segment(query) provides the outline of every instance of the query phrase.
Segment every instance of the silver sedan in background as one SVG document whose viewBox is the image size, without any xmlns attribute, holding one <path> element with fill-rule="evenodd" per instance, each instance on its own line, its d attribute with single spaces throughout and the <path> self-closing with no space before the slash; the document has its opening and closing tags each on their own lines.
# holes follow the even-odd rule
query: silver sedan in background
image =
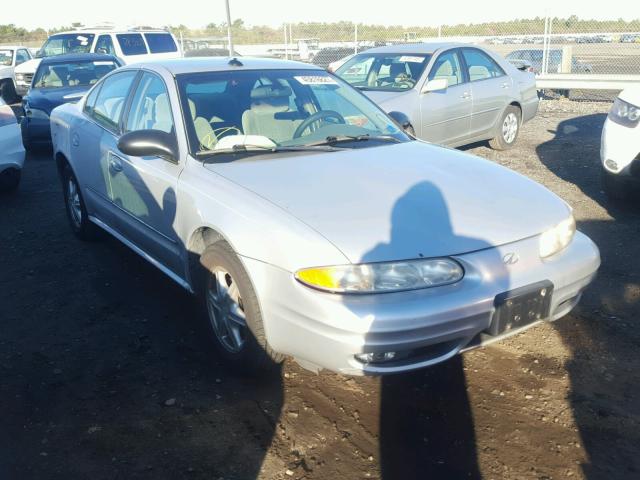
<svg viewBox="0 0 640 480">
<path fill-rule="evenodd" d="M 488 139 L 492 147 L 500 150 L 509 149 L 516 141 L 521 125 L 535 116 L 538 108 L 538 97 L 533 74 L 519 70 L 494 52 L 474 45 L 455 43 L 424 43 L 420 44 L 396 45 L 374 48 L 354 56 L 337 69 L 336 74 L 364 93 L 387 112 L 402 112 L 418 139 L 454 147 Z"/>
</svg>

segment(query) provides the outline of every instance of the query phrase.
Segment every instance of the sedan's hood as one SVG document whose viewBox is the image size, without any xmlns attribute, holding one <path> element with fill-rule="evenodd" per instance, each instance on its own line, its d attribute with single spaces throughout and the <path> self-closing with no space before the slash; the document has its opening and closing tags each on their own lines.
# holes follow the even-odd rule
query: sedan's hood
<svg viewBox="0 0 640 480">
<path fill-rule="evenodd" d="M 394 92 L 394 91 L 365 90 L 364 90 L 361 91 L 376 104 L 381 105 L 389 101 L 394 100 L 400 97 L 410 94 L 411 90 Z"/>
<path fill-rule="evenodd" d="M 510 242 L 538 234 L 566 218 L 570 210 L 563 201 L 540 185 L 512 171 L 486 160 L 456 151 L 418 142 L 408 143 L 317 154 L 284 154 L 276 158 L 267 155 L 230 163 L 208 164 L 207 168 L 250 190 L 277 205 L 327 238 L 353 262 L 392 260 L 460 254 Z"/>
<path fill-rule="evenodd" d="M 53 109 L 62 104 L 77 102 L 90 88 L 90 86 L 79 86 L 75 87 L 47 88 L 37 89 L 31 88 L 25 100 L 31 107 L 42 110 L 50 114 Z"/>
<path fill-rule="evenodd" d="M 34 73 L 39 65 L 42 59 L 38 58 L 34 58 L 27 61 L 15 67 L 15 73 Z"/>
</svg>

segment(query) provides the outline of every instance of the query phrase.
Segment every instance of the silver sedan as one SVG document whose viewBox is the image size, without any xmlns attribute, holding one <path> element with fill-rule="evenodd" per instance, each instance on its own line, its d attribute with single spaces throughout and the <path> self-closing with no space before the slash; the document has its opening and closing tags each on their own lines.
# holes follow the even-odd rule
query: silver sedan
<svg viewBox="0 0 640 480">
<path fill-rule="evenodd" d="M 492 148 L 502 150 L 510 148 L 516 141 L 521 125 L 535 116 L 538 108 L 538 99 L 534 75 L 520 70 L 492 51 L 473 45 L 453 43 L 424 43 L 422 44 L 398 45 L 374 48 L 352 57 L 336 70 L 336 74 L 360 90 L 388 112 L 400 112 L 405 114 L 408 122 L 418 138 L 431 142 L 454 147 L 489 139 Z"/>
<path fill-rule="evenodd" d="M 51 115 L 53 144 L 71 229 L 82 239 L 95 238 L 101 229 L 111 233 L 199 299 L 214 348 L 233 366 L 257 371 L 290 356 L 309 369 L 325 368 L 348 374 L 386 374 L 424 367 L 445 360 L 464 350 L 496 340 L 569 313 L 599 267 L 599 251 L 586 236 L 576 231 L 570 206 L 542 186 L 490 161 L 412 139 L 372 102 L 338 78 L 317 67 L 303 63 L 245 58 L 239 59 L 185 59 L 126 66 L 105 76 L 80 102 L 57 107 Z"/>
</svg>

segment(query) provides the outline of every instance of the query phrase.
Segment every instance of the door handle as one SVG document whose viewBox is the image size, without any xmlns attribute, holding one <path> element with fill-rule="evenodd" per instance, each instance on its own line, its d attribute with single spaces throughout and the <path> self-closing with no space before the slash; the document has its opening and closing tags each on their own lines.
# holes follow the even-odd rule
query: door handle
<svg viewBox="0 0 640 480">
<path fill-rule="evenodd" d="M 113 172 L 117 173 L 122 171 L 123 169 L 121 161 L 117 157 L 111 156 L 109 160 L 109 169 Z"/>
</svg>

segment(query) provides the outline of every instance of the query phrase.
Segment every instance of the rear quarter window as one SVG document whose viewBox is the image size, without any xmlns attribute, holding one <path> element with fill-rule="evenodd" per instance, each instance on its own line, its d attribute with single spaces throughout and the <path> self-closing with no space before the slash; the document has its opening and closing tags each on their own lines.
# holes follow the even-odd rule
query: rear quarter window
<svg viewBox="0 0 640 480">
<path fill-rule="evenodd" d="M 123 54 L 128 56 L 132 55 L 136 55 L 147 54 L 147 49 L 143 38 L 141 34 L 120 34 L 116 35 L 117 39 Z"/>
<path fill-rule="evenodd" d="M 151 53 L 164 53 L 177 52 L 177 46 L 172 36 L 168 33 L 146 33 L 145 37 Z"/>
</svg>

